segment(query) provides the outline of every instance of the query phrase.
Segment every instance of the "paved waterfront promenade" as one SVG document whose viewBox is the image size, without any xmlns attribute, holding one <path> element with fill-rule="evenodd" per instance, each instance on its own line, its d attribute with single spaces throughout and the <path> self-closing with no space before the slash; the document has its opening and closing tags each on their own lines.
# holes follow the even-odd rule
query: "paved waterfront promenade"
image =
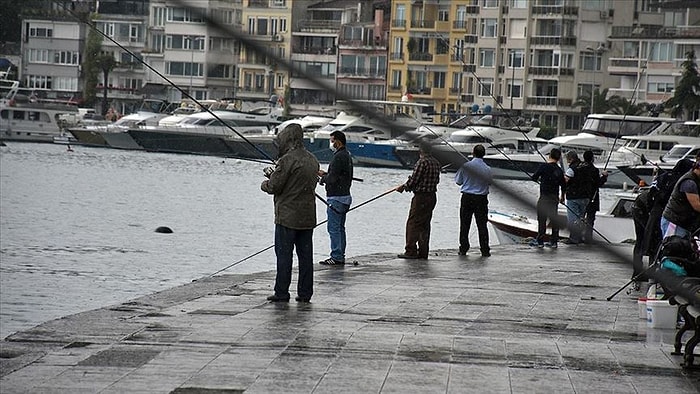
<svg viewBox="0 0 700 394">
<path fill-rule="evenodd" d="M 397 259 L 395 253 L 356 257 L 358 264 L 341 267 L 316 267 L 315 294 L 310 304 L 294 302 L 275 304 L 264 301 L 272 292 L 274 273 L 241 276 L 229 275 L 203 280 L 118 305 L 63 318 L 14 335 L 1 344 L 0 393 L 8 393 L 312 393 L 697 393 L 700 389 L 700 372 L 685 373 L 680 367 L 681 357 L 671 355 L 674 330 L 649 329 L 639 317 L 636 299 L 622 292 L 610 302 L 604 300 L 627 281 L 632 270 L 618 258 L 588 246 L 561 246 L 558 250 L 534 249 L 519 245 L 494 247 L 490 258 L 479 257 L 477 252 L 461 258 L 454 249 L 434 252 L 428 261 Z M 615 249 L 631 256 L 630 245 Z"/>
</svg>

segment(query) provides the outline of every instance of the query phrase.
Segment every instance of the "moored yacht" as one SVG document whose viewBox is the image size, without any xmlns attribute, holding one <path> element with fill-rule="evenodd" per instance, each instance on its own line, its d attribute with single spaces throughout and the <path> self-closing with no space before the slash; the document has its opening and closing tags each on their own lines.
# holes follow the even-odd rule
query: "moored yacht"
<svg viewBox="0 0 700 394">
<path fill-rule="evenodd" d="M 47 99 L 38 97 L 39 92 L 20 88 L 18 81 L 8 79 L 8 73 L 4 71 L 0 75 L 0 141 L 49 142 L 53 143 L 55 138 L 66 137 L 62 129 L 77 123 L 79 119 L 79 113 L 77 105 L 69 102 Z"/>
</svg>

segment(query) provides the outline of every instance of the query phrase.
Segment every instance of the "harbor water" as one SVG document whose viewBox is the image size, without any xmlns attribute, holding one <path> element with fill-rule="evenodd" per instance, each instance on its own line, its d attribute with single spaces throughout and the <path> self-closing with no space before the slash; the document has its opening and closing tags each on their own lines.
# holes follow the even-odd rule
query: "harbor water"
<svg viewBox="0 0 700 394">
<path fill-rule="evenodd" d="M 226 268 L 222 273 L 248 273 L 274 270 L 272 197 L 259 190 L 266 164 L 214 157 L 164 154 L 83 147 L 79 146 L 68 152 L 65 145 L 10 143 L 0 149 L 0 337 L 67 315 L 119 303 L 207 276 Z M 403 251 L 405 225 L 411 194 L 394 192 L 352 211 L 347 220 L 348 256 Z M 459 191 L 453 180 L 454 174 L 442 174 L 432 226 L 431 249 L 457 248 L 459 227 Z M 355 207 L 404 182 L 410 171 L 398 169 L 379 169 L 356 167 L 355 176 L 365 181 L 353 183 L 352 192 Z M 537 183 L 524 181 L 498 182 L 506 188 L 493 188 L 490 197 L 490 208 L 509 213 L 514 212 L 534 217 L 534 209 L 515 200 L 514 195 L 533 204 L 538 194 Z M 315 261 L 326 259 L 329 243 L 325 226 L 321 224 L 314 233 Z M 612 203 L 615 190 L 601 190 L 603 209 Z M 317 205 L 318 221 L 325 220 L 325 206 L 320 201 Z M 154 232 L 160 226 L 170 227 L 174 233 L 165 234 Z M 477 245 L 476 228 L 472 225 L 471 243 Z M 318 194 L 325 197 L 324 189 L 319 185 Z"/>
</svg>

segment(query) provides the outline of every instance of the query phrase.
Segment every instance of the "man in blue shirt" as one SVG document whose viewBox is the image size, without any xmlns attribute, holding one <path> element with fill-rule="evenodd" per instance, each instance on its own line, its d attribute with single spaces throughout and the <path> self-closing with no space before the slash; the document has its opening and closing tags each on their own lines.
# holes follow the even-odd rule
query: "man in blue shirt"
<svg viewBox="0 0 700 394">
<path fill-rule="evenodd" d="M 489 237 L 487 225 L 488 215 L 488 199 L 489 187 L 493 178 L 491 169 L 484 161 L 485 150 L 484 146 L 479 144 L 473 148 L 473 158 L 462 165 L 455 175 L 455 183 L 460 186 L 461 197 L 460 208 L 460 221 L 459 248 L 458 255 L 465 256 L 470 246 L 469 239 L 469 233 L 472 219 L 474 215 L 478 231 L 480 251 L 483 257 L 490 257 Z"/>
</svg>

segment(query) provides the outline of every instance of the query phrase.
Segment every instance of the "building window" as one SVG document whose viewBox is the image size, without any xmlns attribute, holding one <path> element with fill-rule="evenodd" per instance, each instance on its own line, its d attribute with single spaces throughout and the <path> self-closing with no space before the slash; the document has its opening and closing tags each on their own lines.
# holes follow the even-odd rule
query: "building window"
<svg viewBox="0 0 700 394">
<path fill-rule="evenodd" d="M 523 81 L 518 79 L 512 79 L 508 80 L 508 90 L 507 95 L 508 97 L 519 98 L 523 97 L 522 95 Z"/>
<path fill-rule="evenodd" d="M 433 75 L 433 87 L 436 88 L 445 88 L 446 73 L 444 72 L 434 72 Z"/>
<path fill-rule="evenodd" d="M 675 88 L 675 84 L 673 83 L 661 82 L 649 82 L 648 85 L 648 93 L 671 93 L 673 92 Z"/>
<path fill-rule="evenodd" d="M 586 51 L 580 53 L 580 61 L 579 68 L 582 70 L 597 71 L 601 71 L 602 57 L 602 53 L 597 53 Z"/>
<path fill-rule="evenodd" d="M 495 63 L 495 51 L 492 49 L 481 49 L 480 52 L 480 61 L 479 65 L 482 67 L 486 67 L 493 68 Z"/>
<path fill-rule="evenodd" d="M 524 68 L 524 50 L 520 49 L 513 50 L 508 50 L 508 66 L 511 68 Z"/>
<path fill-rule="evenodd" d="M 668 62 L 674 60 L 673 47 L 674 44 L 670 42 L 654 42 L 651 47 L 650 61 Z"/>
<path fill-rule="evenodd" d="M 486 18 L 481 20 L 481 36 L 483 37 L 490 38 L 497 37 L 498 30 L 497 29 L 497 19 L 490 18 Z"/>
<path fill-rule="evenodd" d="M 32 37 L 40 37 L 49 38 L 53 36 L 53 29 L 45 28 L 33 28 L 35 27 L 29 29 L 29 36 Z"/>
<path fill-rule="evenodd" d="M 167 13 L 166 20 L 169 22 L 179 22 L 202 23 L 203 21 L 203 15 L 207 14 L 205 9 L 198 8 L 170 7 L 167 9 Z"/>
<path fill-rule="evenodd" d="M 48 49 L 30 49 L 28 52 L 28 62 L 33 63 L 48 63 L 49 53 Z"/>
<path fill-rule="evenodd" d="M 517 8 L 522 9 L 527 8 L 527 1 L 529 0 L 510 0 L 510 7 L 513 8 Z"/>
<path fill-rule="evenodd" d="M 391 87 L 395 89 L 400 88 L 402 85 L 402 71 L 400 70 L 392 70 L 391 81 Z"/>
<path fill-rule="evenodd" d="M 453 72 L 452 77 L 452 89 L 456 90 L 457 91 L 461 91 L 462 87 L 462 80 L 463 80 L 461 72 Z"/>
<path fill-rule="evenodd" d="M 153 15 L 152 22 L 153 26 L 165 26 L 166 16 L 166 9 L 163 7 L 154 7 L 153 10 Z"/>
<path fill-rule="evenodd" d="M 498 1 L 500 0 L 482 0 L 482 4 L 484 8 L 497 8 L 498 6 Z"/>
<path fill-rule="evenodd" d="M 54 77 L 53 82 L 53 90 L 64 91 L 76 92 L 78 89 L 78 78 L 68 77 Z"/>
<path fill-rule="evenodd" d="M 166 72 L 168 75 L 181 76 L 203 76 L 203 66 L 201 63 L 183 62 L 166 62 Z"/>
<path fill-rule="evenodd" d="M 27 88 L 36 89 L 48 89 L 48 90 L 52 89 L 52 78 L 53 77 L 49 76 L 29 75 L 25 77 L 25 84 Z"/>
<path fill-rule="evenodd" d="M 450 49 L 449 46 L 449 42 L 443 39 L 439 38 L 438 38 L 436 42 L 436 54 L 448 54 Z"/>
<path fill-rule="evenodd" d="M 484 97 L 490 97 L 493 91 L 494 82 L 493 78 L 481 78 L 480 80 L 479 87 L 478 92 L 479 90 L 479 96 Z"/>
<path fill-rule="evenodd" d="M 371 100 L 383 100 L 386 98 L 385 93 L 385 89 L 383 85 L 368 85 L 368 99 Z"/>
<path fill-rule="evenodd" d="M 438 21 L 442 21 L 444 22 L 449 21 L 449 9 L 441 9 L 439 10 L 438 11 Z"/>
<path fill-rule="evenodd" d="M 207 77 L 216 78 L 232 78 L 232 66 L 228 64 L 215 64 L 209 66 L 207 73 Z"/>
</svg>

